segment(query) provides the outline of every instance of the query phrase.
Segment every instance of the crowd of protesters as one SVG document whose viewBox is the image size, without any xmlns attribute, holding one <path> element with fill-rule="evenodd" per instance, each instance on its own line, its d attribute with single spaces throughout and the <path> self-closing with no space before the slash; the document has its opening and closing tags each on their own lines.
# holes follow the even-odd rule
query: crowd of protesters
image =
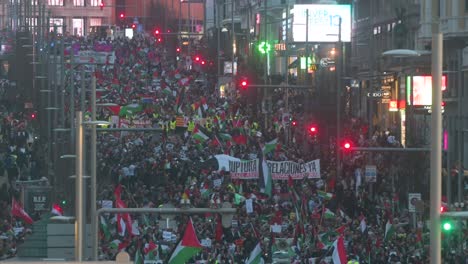
<svg viewBox="0 0 468 264">
<path fill-rule="evenodd" d="M 39 178 L 41 171 L 39 164 L 41 164 L 40 158 L 37 154 L 34 133 L 30 124 L 30 116 L 27 112 L 21 111 L 22 107 L 18 106 L 2 97 L 1 99 L 0 114 L 1 118 L 0 129 L 0 230 L 0 260 L 15 256 L 17 251 L 17 245 L 23 242 L 28 233 L 31 233 L 31 228 L 19 218 L 12 214 L 11 205 L 12 198 L 19 199 L 21 188 L 21 182 Z M 2 85 L 6 90 L 9 86 L 9 80 L 3 78 L 1 81 Z"/>
<path fill-rule="evenodd" d="M 98 109 L 98 119 L 110 120 L 117 126 L 161 128 L 162 134 L 139 132 L 110 132 L 99 135 L 99 167 L 100 181 L 113 184 L 98 194 L 103 206 L 115 206 L 114 188 L 124 186 L 122 198 L 128 207 L 220 207 L 226 201 L 239 210 L 229 227 L 219 227 L 220 216 L 215 214 L 192 216 L 198 238 L 203 242 L 203 249 L 190 263 L 243 263 L 255 246 L 260 242 L 264 256 L 269 261 L 282 257 L 298 263 L 329 263 L 333 249 L 332 245 L 338 236 L 344 236 L 348 258 L 365 263 L 427 263 L 427 228 L 421 213 L 414 219 L 404 203 L 408 188 L 401 192 L 394 187 L 400 184 L 402 169 L 396 164 L 404 158 L 381 154 L 371 157 L 364 153 L 344 156 L 341 176 L 335 173 L 335 147 L 333 143 L 313 141 L 304 131 L 292 131 L 288 141 L 284 141 L 288 126 L 282 120 L 285 106 L 280 94 L 273 95 L 281 97 L 273 106 L 273 112 L 265 128 L 263 117 L 256 114 L 253 106 L 240 103 L 237 91 L 227 91 L 223 94 L 216 90 L 213 79 L 194 61 L 187 63 L 183 57 L 178 61 L 169 55 L 168 48 L 159 44 L 150 36 L 139 35 L 131 39 L 117 39 L 110 42 L 90 43 L 86 46 L 107 45 L 115 52 L 115 62 L 96 69 L 97 87 L 106 90 L 99 94 L 98 102 L 117 103 L 119 108 L 111 107 Z M 119 250 L 125 250 L 135 257 L 140 253 L 147 253 L 146 258 L 166 261 L 184 232 L 187 217 L 177 216 L 170 220 L 154 214 L 132 215 L 134 222 L 130 232 L 120 233 L 115 215 L 109 215 L 102 219 L 111 232 L 101 232 L 100 258 L 112 259 Z M 246 160 L 265 156 L 267 160 L 305 162 L 320 158 L 321 179 L 275 181 L 271 195 L 266 194 L 263 181 L 231 179 L 229 172 L 217 167 L 213 157 L 218 154 L 224 154 Z M 396 132 L 376 130 L 372 137 L 368 137 L 370 127 L 358 119 L 349 119 L 344 133 L 361 146 L 401 147 Z M 371 184 L 364 178 L 365 164 L 370 160 L 378 165 L 378 180 Z M 264 144 L 275 139 L 279 140 L 276 149 L 268 153 L 262 151 Z M 201 140 L 194 135 L 200 131 L 207 137 Z M 391 226 L 395 234 L 386 233 L 386 226 Z M 156 257 L 148 251 L 158 248 Z M 460 259 L 463 254 L 458 251 L 457 255 Z"/>
<path fill-rule="evenodd" d="M 132 131 L 100 133 L 98 139 L 99 206 L 116 208 L 118 199 L 127 207 L 187 207 L 218 208 L 228 203 L 238 211 L 228 223 L 218 214 L 191 215 L 202 249 L 188 263 L 244 263 L 259 242 L 265 260 L 269 262 L 282 260 L 288 263 L 331 263 L 334 244 L 338 237 L 343 237 L 348 260 L 355 260 L 361 263 L 428 263 L 428 232 L 423 211 L 418 214 L 408 212 L 406 198 L 411 187 L 394 187 L 412 183 L 400 176 L 412 165 L 401 156 L 379 154 L 371 156 L 363 153 L 344 154 L 340 176 L 336 174 L 336 146 L 333 138 L 324 143 L 302 130 L 291 131 L 282 114 L 287 112 L 281 92 L 275 91 L 277 99 L 266 122 L 256 111 L 256 106 L 242 104 L 235 89 L 221 92 L 216 89 L 214 77 L 204 71 L 202 66 L 181 56 L 179 61 L 168 52 L 169 47 L 157 42 L 152 36 L 140 34 L 131 39 L 102 40 L 71 37 L 72 46 L 65 52 L 78 54 L 83 51 L 109 52 L 109 60 L 101 65 L 89 66 L 96 77 L 98 103 L 114 103 L 118 106 L 99 107 L 97 114 L 99 120 L 110 120 L 112 127 L 159 128 L 161 133 L 136 132 Z M 109 214 L 101 218 L 99 259 L 114 259 L 118 251 L 127 251 L 137 263 L 141 254 L 145 259 L 166 263 L 183 234 L 188 220 L 187 216 L 170 216 L 151 214 L 132 214 L 129 227 L 123 228 L 118 216 Z M 320 178 L 295 180 L 274 181 L 270 193 L 263 179 L 255 180 L 232 179 L 227 168 L 219 167 L 214 156 L 220 153 L 244 160 L 259 159 L 302 163 L 320 159 Z M 376 133 L 369 138 L 369 126 L 357 118 L 351 118 L 345 125 L 345 134 L 362 146 L 402 147 L 395 132 L 371 128 Z M 23 149 L 30 150 L 25 141 L 18 139 L 18 125 L 7 118 L 2 127 L 5 156 L 16 155 L 18 173 L 8 171 L 9 182 L 26 176 L 20 172 L 29 170 L 33 174 L 31 162 L 21 162 Z M 465 263 L 467 235 L 463 234 L 457 242 L 464 246 L 457 248 L 448 246 L 443 257 L 456 259 L 453 263 Z M 376 165 L 378 174 L 375 182 L 364 177 L 365 167 L 370 162 Z M 67 71 L 76 87 L 80 87 L 82 65 L 71 72 L 71 64 Z M 11 237 L 12 226 L 19 224 L 3 217 L 6 221 L 1 231 L 5 234 L 10 233 L 10 241 L 21 239 Z M 81 89 L 74 89 L 75 103 L 79 105 Z M 265 152 L 265 144 L 276 141 L 274 149 Z M 84 75 L 88 84 L 91 75 Z"/>
</svg>

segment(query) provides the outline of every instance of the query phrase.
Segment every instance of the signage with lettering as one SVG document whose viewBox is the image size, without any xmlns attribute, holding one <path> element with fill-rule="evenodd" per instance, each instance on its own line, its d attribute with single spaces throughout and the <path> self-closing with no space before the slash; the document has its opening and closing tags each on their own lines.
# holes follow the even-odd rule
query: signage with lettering
<svg viewBox="0 0 468 264">
<path fill-rule="evenodd" d="M 282 161 L 278 162 L 274 161 L 266 161 L 269 169 L 273 180 L 287 180 L 290 176 L 292 179 L 315 178 L 320 178 L 320 163 L 318 159 L 305 163 L 298 163 L 291 161 Z"/>
<path fill-rule="evenodd" d="M 258 159 L 253 159 L 255 160 L 242 160 L 238 161 L 232 160 L 229 161 L 229 169 L 231 177 L 231 178 L 236 179 L 257 179 L 259 176 L 259 163 Z"/>
<path fill-rule="evenodd" d="M 50 188 L 46 187 L 29 187 L 25 189 L 25 210 L 28 212 L 38 212 L 49 211 L 51 210 L 50 195 Z"/>
</svg>

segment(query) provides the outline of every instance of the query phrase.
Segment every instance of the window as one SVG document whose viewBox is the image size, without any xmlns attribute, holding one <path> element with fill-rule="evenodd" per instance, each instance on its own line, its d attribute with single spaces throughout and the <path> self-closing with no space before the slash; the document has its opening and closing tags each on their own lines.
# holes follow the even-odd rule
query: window
<svg viewBox="0 0 468 264">
<path fill-rule="evenodd" d="M 465 9 L 464 7 L 466 13 L 467 11 L 468 13 L 468 0 L 465 0 Z"/>
<path fill-rule="evenodd" d="M 89 0 L 90 6 L 100 6 L 101 2 L 105 3 L 104 2 L 104 0 Z"/>
<path fill-rule="evenodd" d="M 64 4 L 63 5 L 63 0 L 48 0 L 48 5 L 51 6 L 63 6 Z"/>
<path fill-rule="evenodd" d="M 84 19 L 80 18 L 74 18 L 72 19 L 73 29 L 73 35 L 78 36 L 83 36 L 84 24 Z"/>
<path fill-rule="evenodd" d="M 73 0 L 73 5 L 76 6 L 85 6 L 84 0 Z"/>
<path fill-rule="evenodd" d="M 102 19 L 100 18 L 89 18 L 89 25 L 90 27 L 97 26 L 101 26 L 102 24 Z"/>
<path fill-rule="evenodd" d="M 52 32 L 53 32 L 56 27 L 56 29 L 58 34 L 63 34 L 63 18 L 50 18 L 50 27 L 49 31 Z"/>
</svg>

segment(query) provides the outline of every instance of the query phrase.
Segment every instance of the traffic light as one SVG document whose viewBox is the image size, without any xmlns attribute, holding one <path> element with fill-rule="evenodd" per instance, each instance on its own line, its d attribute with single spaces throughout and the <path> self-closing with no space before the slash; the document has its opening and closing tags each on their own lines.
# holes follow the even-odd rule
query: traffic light
<svg viewBox="0 0 468 264">
<path fill-rule="evenodd" d="M 103 11 L 104 6 L 104 2 L 102 1 L 101 0 L 100 6 L 100 10 Z"/>
<path fill-rule="evenodd" d="M 154 31 L 155 35 L 159 35 L 160 34 L 160 30 L 158 29 L 157 29 Z"/>
<path fill-rule="evenodd" d="M 454 228 L 453 224 L 451 220 L 443 220 L 442 223 L 442 231 L 445 232 L 449 232 L 453 230 Z"/>
<path fill-rule="evenodd" d="M 205 61 L 203 59 L 201 62 L 202 65 L 205 65 Z"/>
<path fill-rule="evenodd" d="M 242 79 L 240 82 L 240 88 L 245 89 L 247 88 L 248 84 L 248 80 L 246 79 Z"/>
<path fill-rule="evenodd" d="M 132 29 L 136 29 L 136 24 L 132 24 Z"/>
<path fill-rule="evenodd" d="M 200 61 L 200 57 L 198 56 L 196 56 L 195 59 L 195 61 L 198 61 L 196 62 Z"/>
<path fill-rule="evenodd" d="M 318 130 L 316 126 L 314 125 L 312 125 L 311 127 L 310 125 L 309 132 L 313 134 L 317 133 Z"/>
<path fill-rule="evenodd" d="M 119 17 L 121 18 L 119 19 L 124 19 L 125 17 L 124 13 L 120 13 Z"/>
<path fill-rule="evenodd" d="M 343 145 L 342 145 L 345 150 L 350 150 L 352 146 L 352 143 L 351 142 L 346 140 L 346 141 L 343 142 Z"/>
<path fill-rule="evenodd" d="M 294 128 L 295 127 L 297 126 L 297 121 L 293 120 L 292 119 L 291 124 Z"/>
<path fill-rule="evenodd" d="M 178 47 L 176 49 L 177 54 L 178 53 L 182 50 Z"/>
<path fill-rule="evenodd" d="M 30 118 L 31 116 L 31 118 L 33 121 L 36 117 L 36 113 L 31 113 Z"/>
<path fill-rule="evenodd" d="M 442 214 L 448 212 L 448 209 L 446 205 L 441 205 L 440 209 L 440 213 Z"/>
</svg>

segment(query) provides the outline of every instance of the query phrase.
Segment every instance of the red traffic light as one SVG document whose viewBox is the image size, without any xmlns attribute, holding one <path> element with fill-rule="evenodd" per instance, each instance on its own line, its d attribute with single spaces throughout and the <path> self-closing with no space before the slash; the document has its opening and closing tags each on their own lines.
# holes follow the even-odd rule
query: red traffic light
<svg viewBox="0 0 468 264">
<path fill-rule="evenodd" d="M 245 89 L 247 89 L 248 84 L 248 80 L 244 79 L 243 81 L 242 79 L 239 83 L 240 88 Z"/>
<path fill-rule="evenodd" d="M 154 32 L 156 35 L 160 33 L 160 32 L 157 28 Z"/>
<path fill-rule="evenodd" d="M 297 122 L 295 121 L 293 121 L 291 122 L 292 126 L 297 126 Z"/>
<path fill-rule="evenodd" d="M 350 149 L 351 147 L 351 143 L 349 142 L 344 142 L 343 146 L 345 150 L 346 149 Z"/>
<path fill-rule="evenodd" d="M 160 38 L 158 38 L 157 41 L 160 42 L 163 40 Z"/>
<path fill-rule="evenodd" d="M 136 27 L 136 25 L 134 24 L 132 24 L 132 28 L 135 29 Z"/>
<path fill-rule="evenodd" d="M 36 118 L 36 114 L 34 113 L 31 114 L 31 119 L 35 119 Z"/>
<path fill-rule="evenodd" d="M 198 56 L 196 56 L 195 59 L 195 61 L 200 61 L 200 57 Z"/>
<path fill-rule="evenodd" d="M 103 1 L 101 1 L 100 6 L 100 10 L 102 11 L 104 7 L 104 5 Z"/>
<path fill-rule="evenodd" d="M 440 207 L 440 212 L 441 214 L 444 213 L 448 212 L 448 210 L 447 206 L 443 205 Z"/>
<path fill-rule="evenodd" d="M 124 13 L 120 13 L 120 18 L 124 18 L 125 17 Z"/>
<path fill-rule="evenodd" d="M 205 63 L 205 61 L 201 61 L 201 64 L 204 65 Z"/>
<path fill-rule="evenodd" d="M 176 48 L 176 52 L 180 52 L 182 50 L 180 48 Z"/>
<path fill-rule="evenodd" d="M 315 126 L 311 126 L 309 129 L 310 132 L 312 133 L 316 133 L 317 131 L 317 127 Z"/>
</svg>

